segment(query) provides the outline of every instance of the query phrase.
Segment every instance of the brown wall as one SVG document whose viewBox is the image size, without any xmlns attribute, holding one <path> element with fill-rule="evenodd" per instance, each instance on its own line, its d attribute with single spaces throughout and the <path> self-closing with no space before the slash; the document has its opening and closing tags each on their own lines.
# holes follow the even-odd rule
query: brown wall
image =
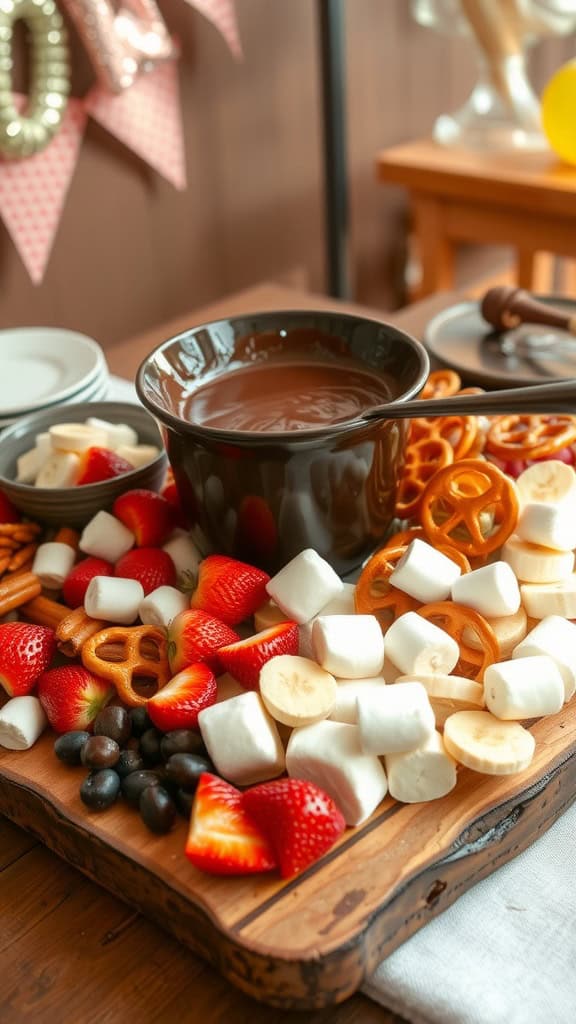
<svg viewBox="0 0 576 1024">
<path fill-rule="evenodd" d="M 57 324 L 83 330 L 106 345 L 222 295 L 264 279 L 293 280 L 318 290 L 323 288 L 322 178 L 316 9 L 316 0 L 236 0 L 246 60 L 235 64 L 214 28 L 182 0 L 159 0 L 166 22 L 181 39 L 182 58 L 180 67 L 189 185 L 187 192 L 177 192 L 93 122 L 89 124 L 43 286 L 32 286 L 5 230 L 0 223 L 0 325 Z M 375 184 L 373 169 L 374 154 L 383 146 L 428 133 L 437 114 L 463 103 L 475 76 L 468 47 L 422 29 L 411 21 L 408 0 L 348 0 L 346 5 L 349 148 L 352 248 L 356 298 L 391 309 L 398 301 L 397 282 L 405 240 L 405 202 L 401 193 Z M 534 80 L 540 81 L 574 50 L 566 41 L 539 47 Z M 74 51 L 74 93 L 82 96 L 92 78 L 77 44 Z"/>
</svg>

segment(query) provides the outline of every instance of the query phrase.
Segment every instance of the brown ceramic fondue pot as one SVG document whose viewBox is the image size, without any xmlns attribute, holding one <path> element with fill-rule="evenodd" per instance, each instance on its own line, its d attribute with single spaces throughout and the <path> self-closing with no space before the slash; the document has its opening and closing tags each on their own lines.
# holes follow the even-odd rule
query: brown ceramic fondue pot
<svg viewBox="0 0 576 1024">
<path fill-rule="evenodd" d="M 357 421 L 363 410 L 393 400 L 406 400 L 418 396 L 430 369 L 426 352 L 419 343 L 391 325 L 362 317 L 334 312 L 288 311 L 241 316 L 197 326 L 161 344 L 139 367 L 136 384 L 140 399 L 160 424 L 181 499 L 190 519 L 200 530 L 207 550 L 229 554 L 274 572 L 302 549 L 313 546 L 342 576 L 357 566 L 379 545 L 393 517 L 396 487 L 403 457 L 408 421 L 382 419 L 363 423 Z"/>
</svg>

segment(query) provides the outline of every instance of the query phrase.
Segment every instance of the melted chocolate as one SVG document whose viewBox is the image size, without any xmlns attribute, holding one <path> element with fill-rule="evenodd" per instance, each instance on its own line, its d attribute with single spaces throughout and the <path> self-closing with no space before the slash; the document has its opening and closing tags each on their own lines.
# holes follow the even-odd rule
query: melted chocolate
<svg viewBox="0 0 576 1024">
<path fill-rule="evenodd" d="M 267 432 L 274 431 L 291 431 L 329 425 L 339 421 L 356 419 L 365 409 L 389 400 L 392 393 L 390 382 L 382 372 L 373 372 L 350 361 L 314 361 L 306 362 L 260 362 L 221 374 L 197 388 L 187 398 L 183 412 L 189 422 L 209 427 L 235 431 Z"/>
</svg>

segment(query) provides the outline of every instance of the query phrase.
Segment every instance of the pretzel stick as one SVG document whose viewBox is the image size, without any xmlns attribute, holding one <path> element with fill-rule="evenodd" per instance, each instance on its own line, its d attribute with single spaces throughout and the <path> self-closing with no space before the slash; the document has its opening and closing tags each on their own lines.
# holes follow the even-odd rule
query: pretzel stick
<svg viewBox="0 0 576 1024">
<path fill-rule="evenodd" d="M 68 545 L 76 551 L 78 549 L 79 535 L 77 531 L 69 527 L 61 527 L 56 534 L 54 538 L 54 542 Z"/>
<path fill-rule="evenodd" d="M 17 539 L 21 534 L 26 538 L 39 535 L 42 531 L 42 527 L 35 523 L 0 523 L 0 535 L 9 536 L 15 536 Z"/>
<path fill-rule="evenodd" d="M 31 572 L 34 560 L 33 558 L 30 558 L 17 569 L 12 571 L 10 571 L 6 574 L 5 579 L 12 579 L 15 577 L 23 575 Z"/>
<path fill-rule="evenodd" d="M 70 658 L 78 655 L 84 643 L 93 635 L 103 629 L 107 625 L 104 621 L 93 619 L 88 616 L 82 607 L 68 613 L 60 622 L 56 630 L 59 651 Z"/>
<path fill-rule="evenodd" d="M 0 555 L 0 576 L 8 569 L 9 563 L 12 555 L 12 551 L 6 553 L 2 552 Z"/>
<path fill-rule="evenodd" d="M 39 596 L 21 606 L 19 610 L 21 614 L 35 624 L 49 627 L 56 630 L 60 623 L 69 613 L 69 609 L 63 605 L 53 600 L 43 596 Z"/>
<path fill-rule="evenodd" d="M 0 549 L 17 549 L 19 546 L 19 541 L 12 537 L 6 536 L 0 536 Z"/>
<path fill-rule="evenodd" d="M 18 552 L 14 553 L 9 561 L 8 568 L 9 571 L 14 571 L 18 569 L 22 566 L 34 556 L 38 547 L 38 543 L 30 543 L 21 548 Z"/>
<path fill-rule="evenodd" d="M 29 572 L 5 579 L 0 582 L 0 616 L 1 616 L 40 595 L 42 589 L 40 581 L 35 574 Z"/>
</svg>

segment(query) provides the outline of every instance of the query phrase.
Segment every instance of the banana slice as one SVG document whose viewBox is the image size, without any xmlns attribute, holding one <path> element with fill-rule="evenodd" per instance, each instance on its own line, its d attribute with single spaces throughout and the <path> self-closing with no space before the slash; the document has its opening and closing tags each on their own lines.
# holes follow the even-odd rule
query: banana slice
<svg viewBox="0 0 576 1024">
<path fill-rule="evenodd" d="M 119 444 L 116 450 L 117 454 L 128 462 L 137 469 L 152 462 L 158 456 L 159 452 L 158 447 L 151 445 L 133 445 Z"/>
<path fill-rule="evenodd" d="M 77 453 L 71 452 L 54 452 L 44 463 L 36 478 L 36 487 L 55 488 L 73 486 L 78 478 L 80 467 L 80 459 Z"/>
<path fill-rule="evenodd" d="M 572 573 L 564 580 L 552 583 L 525 583 L 521 585 L 521 599 L 528 615 L 534 619 L 542 619 L 552 615 L 560 615 L 567 619 L 576 619 L 576 574 Z"/>
<path fill-rule="evenodd" d="M 517 722 L 499 720 L 488 711 L 460 711 L 448 717 L 444 725 L 444 744 L 449 753 L 464 766 L 481 773 L 492 775 L 510 775 L 521 771 L 528 767 L 533 757 L 535 746 L 535 740 L 531 733 Z"/>
<path fill-rule="evenodd" d="M 255 611 L 254 616 L 254 627 L 256 632 L 260 632 L 287 620 L 285 614 L 272 600 L 268 600 Z"/>
<path fill-rule="evenodd" d="M 335 704 L 337 695 L 337 684 L 334 676 L 309 659 L 294 655 L 278 655 L 264 664 L 260 672 L 260 693 L 268 712 L 278 721 L 289 726 L 298 727 L 313 724 L 329 716 Z"/>
<path fill-rule="evenodd" d="M 64 423 L 52 425 L 49 430 L 52 447 L 54 451 L 73 452 L 80 453 L 91 447 L 106 447 L 107 437 L 105 430 L 91 427 L 84 423 Z"/>
<path fill-rule="evenodd" d="M 521 505 L 531 502 L 541 502 L 558 503 L 567 498 L 576 502 L 576 474 L 572 467 L 559 460 L 548 460 L 541 462 L 535 463 L 520 474 L 516 480 L 516 484 L 519 500 Z"/>
<path fill-rule="evenodd" d="M 552 583 L 566 578 L 572 573 L 574 566 L 574 551 L 560 551 L 523 541 L 516 535 L 511 535 L 503 546 L 501 556 L 511 567 L 519 581 L 531 583 Z"/>
<path fill-rule="evenodd" d="M 509 658 L 513 649 L 523 640 L 528 631 L 528 622 L 526 610 L 521 606 L 515 614 L 496 618 L 485 616 L 486 620 L 494 632 L 499 645 L 499 656 L 501 660 Z M 463 630 L 462 638 L 463 642 L 473 649 L 478 650 L 482 648 L 477 633 L 468 627 Z"/>
<path fill-rule="evenodd" d="M 444 674 L 434 675 L 401 676 L 396 679 L 396 683 L 416 680 L 422 684 L 427 691 L 429 700 L 435 715 L 436 725 L 441 729 L 448 717 L 458 711 L 467 710 L 477 710 L 485 707 L 484 690 L 482 685 L 465 677 Z"/>
</svg>

